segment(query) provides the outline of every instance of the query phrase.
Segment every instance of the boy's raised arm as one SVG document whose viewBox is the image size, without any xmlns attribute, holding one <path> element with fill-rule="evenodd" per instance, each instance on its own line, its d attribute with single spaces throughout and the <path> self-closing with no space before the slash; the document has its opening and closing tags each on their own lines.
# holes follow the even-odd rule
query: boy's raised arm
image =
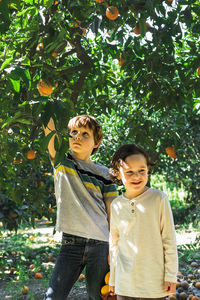
<svg viewBox="0 0 200 300">
<path fill-rule="evenodd" d="M 48 149 L 51 161 L 54 162 L 55 157 L 56 153 L 56 151 L 54 147 L 54 141 L 56 134 L 54 134 L 50 140 L 48 145 Z M 47 128 L 46 126 L 45 128 L 43 124 L 43 128 L 45 135 L 46 136 L 53 131 L 56 130 L 54 122 L 52 118 L 50 118 L 49 123 L 48 121 Z"/>
</svg>

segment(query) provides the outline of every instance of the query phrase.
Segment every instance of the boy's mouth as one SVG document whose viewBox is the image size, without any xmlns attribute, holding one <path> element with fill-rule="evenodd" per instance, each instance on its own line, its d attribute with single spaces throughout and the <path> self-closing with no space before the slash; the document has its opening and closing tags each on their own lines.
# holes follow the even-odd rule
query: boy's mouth
<svg viewBox="0 0 200 300">
<path fill-rule="evenodd" d="M 137 185 L 141 184 L 142 181 L 138 181 L 140 182 L 132 182 L 133 185 Z"/>
</svg>

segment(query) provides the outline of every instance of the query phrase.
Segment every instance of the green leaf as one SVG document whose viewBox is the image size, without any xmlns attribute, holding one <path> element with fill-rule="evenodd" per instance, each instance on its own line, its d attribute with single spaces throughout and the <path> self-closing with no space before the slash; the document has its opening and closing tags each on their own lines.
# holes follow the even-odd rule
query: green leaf
<svg viewBox="0 0 200 300">
<path fill-rule="evenodd" d="M 13 60 L 13 57 L 6 59 L 3 63 L 0 70 L 2 70 L 6 68 Z"/>
<path fill-rule="evenodd" d="M 30 125 L 31 124 L 31 120 L 30 119 L 20 118 L 21 119 L 16 119 L 16 123 L 17 122 L 24 124 Z"/>
<path fill-rule="evenodd" d="M 15 80 L 11 78 L 9 78 L 10 81 L 12 85 L 14 90 L 18 93 L 20 92 L 20 80 Z"/>
<path fill-rule="evenodd" d="M 68 151 L 69 147 L 68 141 L 63 138 L 61 143 L 60 144 L 59 150 L 56 152 L 55 161 L 54 159 L 54 164 L 55 166 L 59 164 L 64 158 L 67 151 Z"/>
<path fill-rule="evenodd" d="M 145 19 L 140 19 L 139 22 L 139 27 L 141 36 L 144 37 L 146 33 L 147 28 L 146 27 L 146 23 Z"/>
<path fill-rule="evenodd" d="M 54 1 L 55 0 L 44 0 L 43 3 L 44 1 L 44 6 L 48 8 L 53 5 Z"/>
<path fill-rule="evenodd" d="M 46 136 L 44 136 L 46 137 L 42 139 L 40 145 L 41 149 L 43 152 L 47 149 L 49 142 L 52 137 L 56 132 L 55 130 L 51 132 Z"/>
<path fill-rule="evenodd" d="M 0 4 L 0 32 L 2 33 L 6 33 L 6 32 L 9 28 L 11 22 L 9 16 L 9 12 L 8 5 L 7 1 L 1 1 Z"/>
</svg>

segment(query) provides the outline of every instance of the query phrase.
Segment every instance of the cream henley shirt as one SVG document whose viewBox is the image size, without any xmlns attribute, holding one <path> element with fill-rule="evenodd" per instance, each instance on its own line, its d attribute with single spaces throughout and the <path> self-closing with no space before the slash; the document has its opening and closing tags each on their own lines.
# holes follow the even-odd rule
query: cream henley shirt
<svg viewBox="0 0 200 300">
<path fill-rule="evenodd" d="M 168 295 L 164 290 L 164 281 L 176 282 L 176 277 L 178 269 L 178 263 L 176 242 L 173 218 L 169 202 L 166 195 L 162 191 L 152 188 L 150 188 L 142 194 L 133 199 L 129 200 L 123 195 L 118 196 L 111 204 L 110 244 L 110 277 L 109 284 L 115 287 L 116 294 L 130 297 L 149 298 L 159 298 Z"/>
</svg>

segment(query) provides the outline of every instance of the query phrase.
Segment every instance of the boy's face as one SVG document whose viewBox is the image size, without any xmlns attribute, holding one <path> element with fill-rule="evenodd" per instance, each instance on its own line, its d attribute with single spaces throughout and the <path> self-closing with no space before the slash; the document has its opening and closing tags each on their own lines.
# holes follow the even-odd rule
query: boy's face
<svg viewBox="0 0 200 300">
<path fill-rule="evenodd" d="M 90 156 L 94 148 L 96 148 L 100 145 L 99 144 L 95 144 L 93 130 L 87 126 L 85 127 L 74 127 L 70 130 L 70 134 L 71 136 L 69 139 L 69 145 L 71 150 L 76 154 L 77 158 L 81 155 L 81 156 L 85 156 L 89 155 Z"/>
<path fill-rule="evenodd" d="M 127 192 L 135 197 L 139 195 L 144 192 L 146 185 L 148 181 L 148 168 L 147 164 L 146 159 L 142 154 L 136 154 L 128 156 L 119 168 L 119 172 L 118 179 L 121 179 L 125 187 Z"/>
</svg>

